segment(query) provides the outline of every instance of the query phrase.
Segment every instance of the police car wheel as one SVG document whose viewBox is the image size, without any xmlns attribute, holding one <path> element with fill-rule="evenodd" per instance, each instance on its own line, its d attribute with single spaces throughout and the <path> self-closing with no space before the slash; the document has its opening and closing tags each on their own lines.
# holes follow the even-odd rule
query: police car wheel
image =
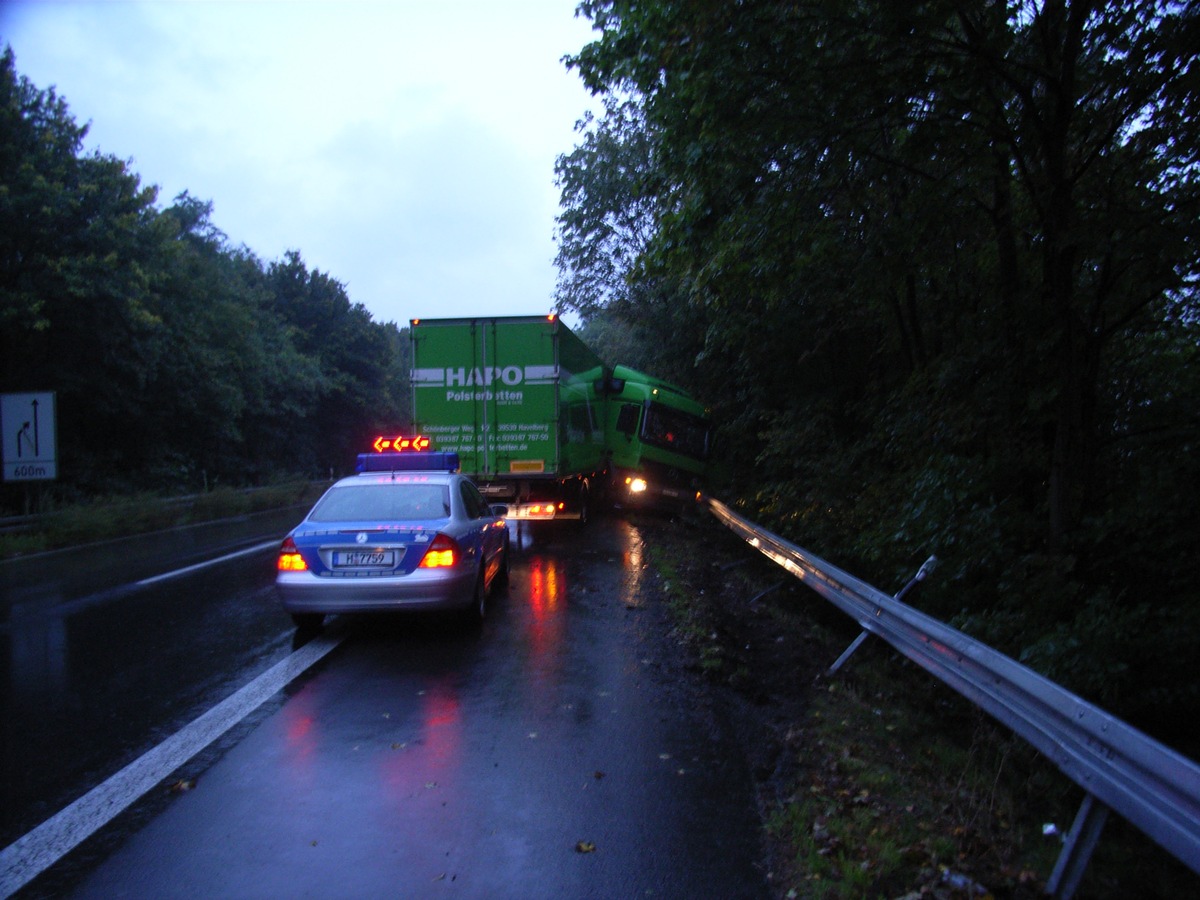
<svg viewBox="0 0 1200 900">
<path fill-rule="evenodd" d="M 320 628 L 325 617 L 323 613 L 292 613 L 292 619 L 298 631 L 305 632 L 314 632 Z"/>
<path fill-rule="evenodd" d="M 508 584 L 510 575 L 510 563 L 511 545 L 509 540 L 506 535 L 503 547 L 501 560 L 501 564 L 496 577 L 496 583 L 500 586 L 504 586 Z"/>
<path fill-rule="evenodd" d="M 487 587 L 485 573 L 481 567 L 478 577 L 473 599 L 473 605 L 471 617 L 474 621 L 482 621 L 486 618 L 487 604 Z"/>
</svg>

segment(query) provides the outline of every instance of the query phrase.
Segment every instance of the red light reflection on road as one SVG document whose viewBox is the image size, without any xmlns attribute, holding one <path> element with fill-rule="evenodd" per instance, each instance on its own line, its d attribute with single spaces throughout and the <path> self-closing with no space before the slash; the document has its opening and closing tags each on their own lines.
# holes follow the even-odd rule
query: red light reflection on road
<svg viewBox="0 0 1200 900">
<path fill-rule="evenodd" d="M 526 635 L 528 659 L 524 669 L 538 707 L 544 711 L 554 708 L 558 701 L 559 675 L 566 656 L 565 646 L 566 608 L 567 593 L 563 574 L 553 560 L 533 556 L 529 561 L 528 590 L 529 616 Z"/>
<path fill-rule="evenodd" d="M 563 627 L 565 618 L 564 611 L 560 607 L 564 598 L 558 567 L 554 561 L 536 557 L 530 560 L 529 577 L 529 603 L 532 614 L 530 634 L 534 667 L 539 670 L 546 666 L 554 657 L 560 655 Z"/>
<path fill-rule="evenodd" d="M 457 784 L 461 765 L 463 728 L 461 702 L 456 689 L 448 680 L 430 685 L 419 697 L 418 721 L 416 733 L 395 735 L 399 739 L 392 742 L 385 758 L 381 777 L 390 797 L 395 800 L 408 800 L 436 792 L 442 797 Z"/>
<path fill-rule="evenodd" d="M 460 702 L 456 690 L 442 683 L 427 691 L 424 697 L 422 733 L 425 737 L 425 748 L 437 768 L 457 767 L 462 735 Z"/>
<path fill-rule="evenodd" d="M 543 622 L 556 610 L 560 600 L 559 576 L 556 564 L 536 556 L 530 563 L 530 589 L 529 594 L 531 607 L 536 621 Z"/>
<path fill-rule="evenodd" d="M 310 692 L 303 691 L 290 699 L 283 709 L 286 743 L 286 762 L 288 773 L 301 782 L 308 783 L 314 775 L 313 770 L 318 746 L 319 732 L 317 728 L 317 718 Z"/>
</svg>

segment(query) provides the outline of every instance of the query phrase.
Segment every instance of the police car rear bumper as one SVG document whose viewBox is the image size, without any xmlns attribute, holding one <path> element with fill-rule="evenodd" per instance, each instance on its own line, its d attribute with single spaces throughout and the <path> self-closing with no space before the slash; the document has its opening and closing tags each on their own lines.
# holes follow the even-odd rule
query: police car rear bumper
<svg viewBox="0 0 1200 900">
<path fill-rule="evenodd" d="M 314 613 L 367 612 L 410 609 L 432 610 L 469 608 L 473 603 L 477 574 L 473 569 L 465 568 L 447 572 L 443 570 L 419 570 L 406 576 L 363 578 L 313 575 L 309 573 L 280 573 L 276 580 L 276 590 L 285 611 L 289 613 Z"/>
</svg>

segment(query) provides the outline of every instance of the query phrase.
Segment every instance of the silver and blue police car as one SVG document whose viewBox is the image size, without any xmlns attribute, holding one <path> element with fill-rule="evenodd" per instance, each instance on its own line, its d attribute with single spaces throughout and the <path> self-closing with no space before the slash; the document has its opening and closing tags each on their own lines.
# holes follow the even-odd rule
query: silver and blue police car
<svg viewBox="0 0 1200 900">
<path fill-rule="evenodd" d="M 503 507 L 490 507 L 470 478 L 457 473 L 457 454 L 436 452 L 385 452 L 359 455 L 359 474 L 334 483 L 283 541 L 278 558 L 276 588 L 283 605 L 300 629 L 316 629 L 327 614 L 406 610 L 459 610 L 475 621 L 484 617 L 490 592 L 508 578 L 510 544 Z"/>
</svg>

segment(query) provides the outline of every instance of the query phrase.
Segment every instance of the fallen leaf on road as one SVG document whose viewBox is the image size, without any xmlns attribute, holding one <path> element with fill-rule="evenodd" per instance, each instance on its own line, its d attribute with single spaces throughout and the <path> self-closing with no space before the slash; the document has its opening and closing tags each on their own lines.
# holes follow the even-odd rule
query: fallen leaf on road
<svg viewBox="0 0 1200 900">
<path fill-rule="evenodd" d="M 577 853 L 591 853 L 596 851 L 596 846 L 593 842 L 580 841 L 574 846 Z"/>
<path fill-rule="evenodd" d="M 178 780 L 169 786 L 169 791 L 173 793 L 181 793 L 189 791 L 195 787 L 195 780 Z"/>
</svg>

